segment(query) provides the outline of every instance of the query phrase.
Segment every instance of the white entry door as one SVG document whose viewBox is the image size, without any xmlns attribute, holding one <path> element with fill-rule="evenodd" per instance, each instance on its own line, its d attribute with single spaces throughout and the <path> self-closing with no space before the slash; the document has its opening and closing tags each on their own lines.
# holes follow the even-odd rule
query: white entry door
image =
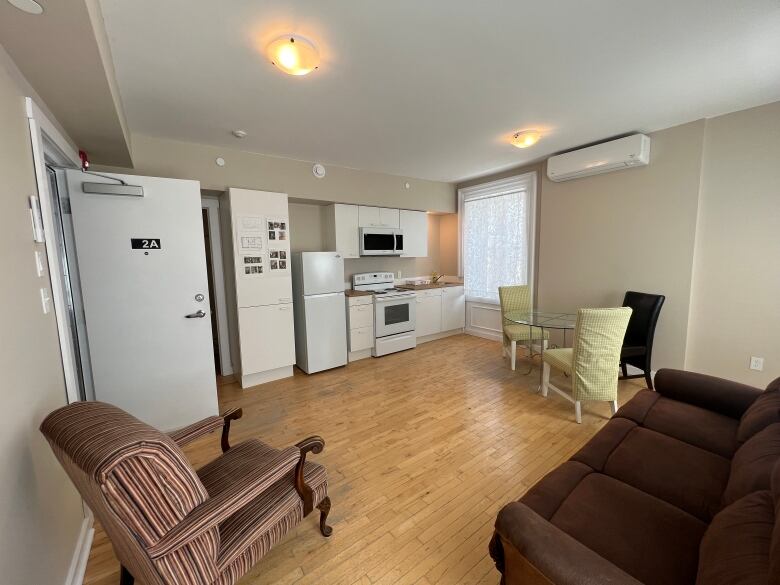
<svg viewBox="0 0 780 585">
<path fill-rule="evenodd" d="M 218 412 L 199 183 L 192 181 L 112 174 L 101 177 L 68 169 L 66 176 L 86 327 L 89 359 L 96 399 L 116 405 L 155 427 L 165 430 L 172 430 Z M 128 192 L 119 181 L 142 188 L 142 195 L 119 194 L 113 191 Z"/>
</svg>

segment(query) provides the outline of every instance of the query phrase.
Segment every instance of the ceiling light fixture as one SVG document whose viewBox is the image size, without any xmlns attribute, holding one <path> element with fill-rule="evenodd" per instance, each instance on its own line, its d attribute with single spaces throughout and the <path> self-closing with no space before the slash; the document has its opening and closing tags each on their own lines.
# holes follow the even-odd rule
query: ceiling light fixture
<svg viewBox="0 0 780 585">
<path fill-rule="evenodd" d="M 15 7 L 27 13 L 35 15 L 39 15 L 43 13 L 43 7 L 39 3 L 34 0 L 8 0 L 9 3 Z"/>
<path fill-rule="evenodd" d="M 267 55 L 273 65 L 288 74 L 298 76 L 305 75 L 318 68 L 320 58 L 318 50 L 313 43 L 302 37 L 295 35 L 285 35 L 273 41 L 267 48 Z"/>
<path fill-rule="evenodd" d="M 232 131 L 233 136 L 237 138 L 242 139 L 246 137 L 247 136 L 247 132 L 243 130 L 238 129 Z"/>
<path fill-rule="evenodd" d="M 514 134 L 511 141 L 512 145 L 518 148 L 526 148 L 532 146 L 538 142 L 541 137 L 541 133 L 536 130 L 525 130 Z"/>
</svg>

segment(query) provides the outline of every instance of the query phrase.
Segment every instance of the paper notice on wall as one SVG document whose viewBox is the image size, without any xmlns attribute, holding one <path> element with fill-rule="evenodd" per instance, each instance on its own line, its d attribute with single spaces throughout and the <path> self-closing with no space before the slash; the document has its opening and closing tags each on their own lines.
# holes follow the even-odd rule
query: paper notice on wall
<svg viewBox="0 0 780 585">
<path fill-rule="evenodd" d="M 288 218 L 267 218 L 267 235 L 270 248 L 271 242 L 284 242 L 288 240 Z"/>
<path fill-rule="evenodd" d="M 240 255 L 257 255 L 261 253 L 264 247 L 263 228 L 263 219 L 259 216 L 240 216 L 237 221 L 238 226 L 236 238 L 238 251 Z"/>
<path fill-rule="evenodd" d="M 276 271 L 284 271 L 288 270 L 289 262 L 288 254 L 287 250 L 269 250 L 269 270 L 273 272 Z"/>
<path fill-rule="evenodd" d="M 242 257 L 243 270 L 241 273 L 245 277 L 260 277 L 264 275 L 264 257 L 261 255 L 250 255 Z"/>
</svg>

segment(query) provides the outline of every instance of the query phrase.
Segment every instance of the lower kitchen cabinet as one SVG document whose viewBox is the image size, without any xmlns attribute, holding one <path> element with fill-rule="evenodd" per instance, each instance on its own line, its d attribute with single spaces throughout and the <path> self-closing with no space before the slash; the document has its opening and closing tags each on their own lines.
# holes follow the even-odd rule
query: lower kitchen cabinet
<svg viewBox="0 0 780 585">
<path fill-rule="evenodd" d="M 428 290 L 417 291 L 416 320 L 416 331 L 417 337 L 421 337 L 438 333 L 442 331 L 442 298 L 440 289 L 432 289 Z"/>
<path fill-rule="evenodd" d="M 294 320 L 292 303 L 250 307 L 243 307 L 238 309 L 241 361 L 243 375 L 271 370 L 295 364 Z"/>
<path fill-rule="evenodd" d="M 370 296 L 359 296 L 357 297 L 348 297 L 347 302 L 349 353 L 349 357 L 350 361 L 364 357 L 370 356 L 370 351 L 374 344 L 374 313 L 373 298 Z M 354 355 L 358 352 L 363 352 L 356 355 Z"/>
<path fill-rule="evenodd" d="M 442 295 L 442 304 L 441 308 L 442 322 L 442 331 L 448 331 L 456 329 L 461 329 L 465 327 L 465 294 L 463 286 L 456 286 L 452 287 L 446 287 L 441 289 Z"/>
</svg>

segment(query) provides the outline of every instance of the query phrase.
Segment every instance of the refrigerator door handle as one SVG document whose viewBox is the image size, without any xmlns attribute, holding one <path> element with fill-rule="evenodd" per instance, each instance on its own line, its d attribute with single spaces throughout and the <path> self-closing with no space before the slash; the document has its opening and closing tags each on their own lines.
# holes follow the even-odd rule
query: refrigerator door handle
<svg viewBox="0 0 780 585">
<path fill-rule="evenodd" d="M 341 292 L 324 293 L 318 294 L 314 294 L 304 295 L 304 299 L 309 298 L 320 298 L 334 296 L 344 296 L 344 292 L 343 291 Z"/>
</svg>

